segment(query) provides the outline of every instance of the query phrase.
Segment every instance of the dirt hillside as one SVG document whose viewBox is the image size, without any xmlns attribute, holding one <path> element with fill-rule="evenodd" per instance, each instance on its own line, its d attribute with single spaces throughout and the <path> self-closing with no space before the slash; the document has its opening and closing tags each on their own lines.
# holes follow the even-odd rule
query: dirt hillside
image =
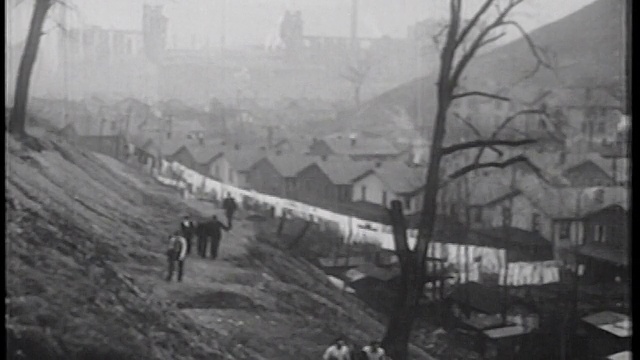
<svg viewBox="0 0 640 360">
<path fill-rule="evenodd" d="M 164 282 L 166 234 L 177 228 L 182 215 L 209 216 L 220 211 L 208 203 L 182 200 L 177 193 L 125 164 L 84 151 L 43 131 L 33 132 L 44 149 L 40 152 L 27 149 L 7 135 L 5 154 L 7 174 L 6 181 L 7 326 L 9 334 L 10 359 L 318 359 L 329 342 L 339 334 L 358 344 L 382 336 L 384 328 L 378 317 L 354 297 L 340 292 L 329 283 L 322 272 L 304 260 L 291 256 L 269 242 L 255 240 L 253 223 L 241 220 L 223 239 L 218 260 L 187 258 L 183 283 Z M 429 355 L 413 347 L 414 358 L 425 359 Z"/>
</svg>

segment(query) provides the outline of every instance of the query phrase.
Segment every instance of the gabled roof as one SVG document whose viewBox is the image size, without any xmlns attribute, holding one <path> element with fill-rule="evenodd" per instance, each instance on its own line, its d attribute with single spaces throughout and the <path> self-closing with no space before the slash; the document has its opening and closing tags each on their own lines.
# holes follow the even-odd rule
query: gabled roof
<svg viewBox="0 0 640 360">
<path fill-rule="evenodd" d="M 365 278 L 372 278 L 380 281 L 385 282 L 389 281 L 399 276 L 400 272 L 398 268 L 393 268 L 389 270 L 379 267 L 374 264 L 370 263 L 366 263 L 357 267 L 358 268 L 351 269 L 345 272 L 345 277 L 352 283 L 361 280 Z"/>
<path fill-rule="evenodd" d="M 160 144 L 153 144 L 156 151 L 160 149 L 162 156 L 171 156 L 177 153 L 182 147 L 186 147 L 185 141 L 168 139 L 163 139 Z"/>
<path fill-rule="evenodd" d="M 426 179 L 426 168 L 422 167 L 411 167 L 404 163 L 399 161 L 390 161 L 382 163 L 379 167 L 375 167 L 358 177 L 357 179 L 361 179 L 368 175 L 375 175 L 392 191 L 397 194 L 406 194 L 413 193 L 422 189 Z"/>
<path fill-rule="evenodd" d="M 267 156 L 266 160 L 270 162 L 275 169 L 284 177 L 295 177 L 297 173 L 306 167 L 314 163 L 318 159 L 315 157 L 305 155 L 290 153 L 292 154 L 271 155 Z"/>
<path fill-rule="evenodd" d="M 588 243 L 578 248 L 578 252 L 583 255 L 589 257 L 621 266 L 628 266 L 629 262 L 629 255 L 624 248 L 615 248 L 608 246 L 604 244 L 592 243 Z"/>
<path fill-rule="evenodd" d="M 583 218 L 585 215 L 612 205 L 619 205 L 628 210 L 628 190 L 623 187 L 602 187 L 580 188 L 565 187 L 557 188 L 543 185 L 538 182 L 533 182 L 525 179 L 518 182 L 515 186 L 532 204 L 548 216 L 555 219 L 574 219 Z M 601 192 L 602 199 L 598 199 L 598 192 Z"/>
<path fill-rule="evenodd" d="M 242 172 L 249 170 L 256 163 L 267 155 L 266 151 L 258 149 L 240 149 L 238 150 L 228 150 L 224 152 L 222 156 L 227 160 L 232 168 L 237 171 Z"/>
<path fill-rule="evenodd" d="M 363 137 L 359 137 L 355 139 L 355 144 L 352 146 L 352 140 L 348 137 L 341 136 L 339 137 L 332 137 L 323 139 L 327 145 L 335 154 L 350 155 L 395 155 L 400 154 L 400 151 L 393 146 L 393 144 L 385 139 L 374 139 Z"/>
<path fill-rule="evenodd" d="M 223 155 L 223 150 L 219 147 L 207 145 L 192 144 L 187 146 L 195 161 L 200 164 L 207 164 Z"/>
<path fill-rule="evenodd" d="M 545 98 L 549 103 L 560 106 L 583 107 L 591 106 L 612 107 L 618 108 L 621 107 L 620 101 L 615 98 L 609 93 L 602 89 L 568 88 L 563 89 L 555 89 Z"/>
<path fill-rule="evenodd" d="M 355 179 L 374 167 L 376 166 L 373 162 L 365 161 L 354 161 L 348 158 L 342 157 L 329 157 L 328 159 L 315 162 L 315 165 L 319 167 L 322 172 L 326 174 L 333 184 L 338 185 L 350 185 Z"/>
<path fill-rule="evenodd" d="M 146 149 L 153 143 L 153 139 L 147 137 L 141 134 L 134 134 L 129 136 L 129 142 L 139 149 Z"/>
</svg>

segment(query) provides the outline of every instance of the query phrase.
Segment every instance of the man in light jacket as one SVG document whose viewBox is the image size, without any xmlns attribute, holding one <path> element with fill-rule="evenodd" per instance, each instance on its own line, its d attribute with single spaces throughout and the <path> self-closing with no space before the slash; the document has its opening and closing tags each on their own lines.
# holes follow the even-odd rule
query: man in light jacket
<svg viewBox="0 0 640 360">
<path fill-rule="evenodd" d="M 171 281 L 175 270 L 176 262 L 177 264 L 177 271 L 178 273 L 177 278 L 178 282 L 182 281 L 184 262 L 186 256 L 187 248 L 187 242 L 185 238 L 181 236 L 180 231 L 176 231 L 174 234 L 169 237 L 169 246 L 167 250 L 168 266 L 168 274 L 166 280 Z"/>
<path fill-rule="evenodd" d="M 350 355 L 351 351 L 342 338 L 338 338 L 331 346 L 327 348 L 323 356 L 323 360 L 352 360 Z"/>
</svg>

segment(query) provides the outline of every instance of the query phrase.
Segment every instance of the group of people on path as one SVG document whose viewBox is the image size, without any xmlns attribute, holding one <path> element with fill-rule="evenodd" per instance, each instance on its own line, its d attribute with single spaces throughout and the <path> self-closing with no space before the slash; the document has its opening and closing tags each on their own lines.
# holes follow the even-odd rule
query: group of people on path
<svg viewBox="0 0 640 360">
<path fill-rule="evenodd" d="M 323 360 L 391 360 L 386 354 L 379 341 L 373 341 L 358 351 L 355 347 L 348 346 L 343 338 L 339 338 L 334 341 L 334 343 L 327 348 L 323 356 Z"/>
<path fill-rule="evenodd" d="M 197 254 L 203 258 L 207 258 L 207 247 L 209 247 L 209 256 L 213 259 L 217 259 L 219 245 L 222 238 L 222 230 L 227 231 L 231 230 L 233 217 L 237 209 L 237 204 L 234 198 L 228 193 L 222 204 L 224 209 L 228 224 L 224 224 L 214 215 L 207 221 L 196 223 L 191 220 L 189 216 L 185 216 L 180 225 L 180 230 L 177 230 L 169 236 L 169 246 L 166 253 L 168 261 L 168 272 L 166 280 L 171 281 L 174 273 L 177 269 L 177 281 L 182 281 L 185 258 L 191 254 L 194 239 L 197 241 Z"/>
</svg>

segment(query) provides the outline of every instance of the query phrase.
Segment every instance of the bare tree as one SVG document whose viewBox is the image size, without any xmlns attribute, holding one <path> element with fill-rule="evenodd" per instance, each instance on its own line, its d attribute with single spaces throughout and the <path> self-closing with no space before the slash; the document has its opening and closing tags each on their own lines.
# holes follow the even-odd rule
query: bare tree
<svg viewBox="0 0 640 360">
<path fill-rule="evenodd" d="M 37 56 L 41 35 L 43 35 L 43 26 L 48 12 L 56 0 L 36 0 L 24 49 L 21 59 L 18 72 L 15 91 L 13 108 L 12 108 L 9 121 L 9 132 L 19 137 L 26 136 L 25 124 L 30 82 L 33 69 Z"/>
<path fill-rule="evenodd" d="M 525 0 L 485 0 L 469 20 L 462 20 L 462 0 L 449 0 L 450 18 L 443 33 L 445 37 L 440 54 L 440 65 L 437 83 L 437 106 L 431 144 L 430 157 L 423 198 L 423 207 L 420 215 L 418 241 L 414 247 L 410 248 L 407 241 L 407 228 L 400 202 L 394 201 L 389 212 L 393 228 L 394 241 L 401 268 L 401 279 L 394 311 L 391 315 L 382 344 L 393 359 L 402 360 L 407 359 L 409 338 L 427 278 L 425 262 L 429 243 L 432 239 L 436 215 L 436 204 L 438 191 L 442 184 L 440 171 L 442 158 L 464 150 L 477 149 L 478 152 L 474 162 L 450 174 L 448 178 L 455 178 L 482 168 L 503 168 L 516 163 L 524 163 L 529 165 L 536 171 L 540 172 L 523 154 L 498 161 L 484 162 L 480 161 L 483 152 L 488 148 L 499 151 L 499 147 L 517 147 L 535 142 L 536 139 L 525 138 L 512 140 L 502 139 L 498 136 L 515 118 L 528 112 L 547 116 L 544 109 L 521 110 L 507 117 L 488 138 L 474 140 L 448 146 L 444 145 L 445 133 L 450 105 L 456 100 L 473 96 L 483 97 L 501 101 L 510 101 L 507 97 L 483 91 L 473 91 L 457 92 L 458 85 L 465 70 L 479 50 L 494 43 L 505 35 L 502 30 L 508 27 L 516 28 L 524 38 L 536 62 L 535 70 L 542 67 L 550 68 L 548 57 L 542 49 L 536 45 L 520 25 L 515 21 L 508 19 L 508 15 Z"/>
</svg>

